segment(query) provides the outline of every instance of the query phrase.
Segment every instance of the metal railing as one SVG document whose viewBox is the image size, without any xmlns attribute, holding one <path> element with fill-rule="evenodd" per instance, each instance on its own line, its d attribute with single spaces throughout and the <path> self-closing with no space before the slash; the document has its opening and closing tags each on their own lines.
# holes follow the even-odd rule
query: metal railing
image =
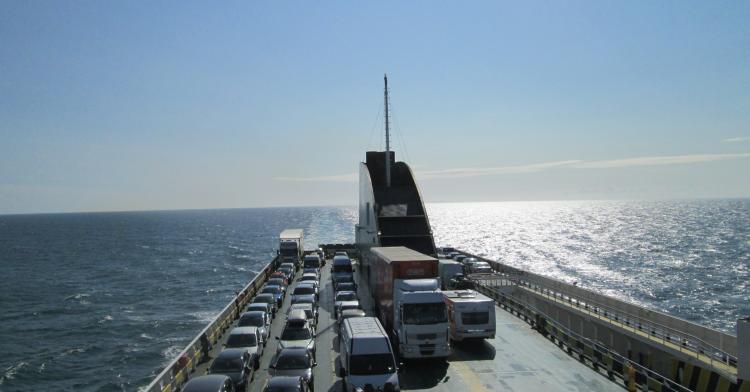
<svg viewBox="0 0 750 392">
<path fill-rule="evenodd" d="M 718 370 L 736 376 L 737 357 L 730 349 L 736 346 L 736 337 L 658 312 L 596 293 L 550 278 L 531 273 L 498 262 L 462 252 L 487 262 L 506 279 L 510 279 L 515 285 L 572 307 L 636 334 L 646 333 L 650 339 L 655 340 L 666 346 L 707 363 Z M 687 332 L 686 329 L 691 329 L 713 338 L 716 343 L 709 342 L 693 333 Z M 680 329 L 655 321 L 655 319 L 662 319 L 673 324 L 678 324 L 686 328 Z M 640 316 L 623 309 L 632 309 L 646 314 L 648 316 Z M 602 299 L 615 304 L 617 307 L 606 304 L 596 299 Z M 493 279 L 488 276 L 481 276 L 480 280 Z"/>
<path fill-rule="evenodd" d="M 477 281 L 476 290 L 494 299 L 498 304 L 531 324 L 551 340 L 556 341 L 561 349 L 565 348 L 568 353 L 577 355 L 580 361 L 588 360 L 595 370 L 605 369 L 611 380 L 615 375 L 619 377 L 627 387 L 632 383 L 642 390 L 667 390 L 685 392 L 691 392 L 689 388 L 677 383 L 662 375 L 637 363 L 578 333 L 563 325 L 535 307 L 526 303 L 522 303 L 497 289 Z"/>
<path fill-rule="evenodd" d="M 220 337 L 236 318 L 239 313 L 262 286 L 271 274 L 273 266 L 277 263 L 277 257 L 263 268 L 238 294 L 232 301 L 228 303 L 209 325 L 202 330 L 197 335 L 176 358 L 169 363 L 151 382 L 147 387 L 138 390 L 144 392 L 168 392 L 179 391 L 184 383 L 188 380 L 202 359 L 204 345 L 201 338 L 205 336 L 212 345 L 217 343 Z"/>
</svg>

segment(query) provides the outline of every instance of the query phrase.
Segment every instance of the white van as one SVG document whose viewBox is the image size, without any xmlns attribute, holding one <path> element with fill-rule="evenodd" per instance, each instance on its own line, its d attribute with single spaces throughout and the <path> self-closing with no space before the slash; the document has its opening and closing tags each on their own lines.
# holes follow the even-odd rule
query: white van
<svg viewBox="0 0 750 392">
<path fill-rule="evenodd" d="M 339 374 L 342 378 L 345 391 L 354 391 L 358 388 L 365 390 L 365 386 L 369 384 L 373 390 L 387 390 L 386 385 L 390 384 L 390 390 L 400 391 L 398 371 L 388 336 L 378 319 L 374 317 L 357 317 L 345 319 L 341 329 L 341 333 L 339 337 L 339 347 L 341 366 Z"/>
</svg>

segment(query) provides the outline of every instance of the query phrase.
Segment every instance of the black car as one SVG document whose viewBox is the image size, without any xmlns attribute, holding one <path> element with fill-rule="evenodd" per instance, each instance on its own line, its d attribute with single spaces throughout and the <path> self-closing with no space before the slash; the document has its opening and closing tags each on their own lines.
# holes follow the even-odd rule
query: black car
<svg viewBox="0 0 750 392">
<path fill-rule="evenodd" d="M 252 303 L 264 303 L 271 304 L 272 306 L 272 316 L 273 314 L 274 318 L 278 308 L 277 306 L 277 302 L 276 297 L 274 294 L 259 294 L 255 296 L 255 297 L 252 301 Z"/>
<path fill-rule="evenodd" d="M 229 376 L 218 374 L 213 375 L 207 375 L 196 377 L 188 381 L 183 388 L 181 392 L 234 392 L 234 384 Z"/>
<path fill-rule="evenodd" d="M 298 376 L 303 378 L 310 387 L 310 391 L 314 390 L 314 386 L 313 369 L 316 365 L 309 351 L 302 348 L 287 348 L 281 350 L 272 360 L 269 366 L 269 376 Z"/>
<path fill-rule="evenodd" d="M 245 349 L 237 348 L 229 348 L 223 350 L 214 360 L 209 369 L 209 374 L 218 374 L 230 377 L 236 390 L 243 391 L 253 376 L 253 365 L 251 355 Z"/>
<path fill-rule="evenodd" d="M 304 392 L 311 391 L 306 381 L 302 377 L 286 376 L 276 376 L 269 379 L 262 392 Z"/>
</svg>

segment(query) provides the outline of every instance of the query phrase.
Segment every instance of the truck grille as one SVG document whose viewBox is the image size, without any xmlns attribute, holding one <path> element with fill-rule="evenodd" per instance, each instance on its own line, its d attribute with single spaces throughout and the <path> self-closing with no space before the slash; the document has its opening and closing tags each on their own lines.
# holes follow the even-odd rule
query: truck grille
<svg viewBox="0 0 750 392">
<path fill-rule="evenodd" d="M 437 338 L 437 334 L 436 333 L 433 333 L 429 334 L 417 334 L 416 337 L 419 340 L 434 340 Z"/>
</svg>

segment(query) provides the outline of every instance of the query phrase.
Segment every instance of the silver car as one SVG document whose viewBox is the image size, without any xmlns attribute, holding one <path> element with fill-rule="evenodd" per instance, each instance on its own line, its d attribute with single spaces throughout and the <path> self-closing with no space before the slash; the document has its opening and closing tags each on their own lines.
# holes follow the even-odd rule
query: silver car
<svg viewBox="0 0 750 392">
<path fill-rule="evenodd" d="M 313 391 L 314 385 L 313 367 L 315 367 L 316 363 L 308 351 L 302 348 L 285 348 L 278 352 L 272 360 L 268 371 L 270 376 L 274 377 L 279 376 L 295 376 L 302 377 L 310 387 L 310 390 Z"/>
<path fill-rule="evenodd" d="M 258 369 L 263 350 L 263 346 L 261 340 L 260 333 L 256 327 L 236 327 L 231 330 L 225 345 L 226 348 L 237 348 L 245 350 L 249 354 L 255 370 Z"/>
<path fill-rule="evenodd" d="M 316 355 L 315 335 L 304 311 L 302 310 L 295 310 L 289 313 L 286 324 L 280 336 L 275 338 L 279 341 L 277 352 L 285 348 L 303 348 L 311 352 L 314 359 Z"/>
<path fill-rule="evenodd" d="M 261 336 L 264 347 L 266 345 L 270 334 L 270 325 L 271 321 L 269 315 L 264 311 L 251 311 L 249 312 L 245 312 L 241 314 L 238 322 L 238 326 L 242 327 L 246 326 L 250 326 L 258 328 Z"/>
</svg>

